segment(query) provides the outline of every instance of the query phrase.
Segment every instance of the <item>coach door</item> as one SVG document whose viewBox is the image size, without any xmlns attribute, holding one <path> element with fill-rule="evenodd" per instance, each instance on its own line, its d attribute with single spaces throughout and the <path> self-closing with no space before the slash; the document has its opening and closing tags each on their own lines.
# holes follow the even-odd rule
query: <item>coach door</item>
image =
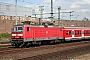
<svg viewBox="0 0 90 60">
<path fill-rule="evenodd" d="M 74 38 L 74 30 L 72 30 L 72 38 Z"/>
<path fill-rule="evenodd" d="M 82 38 L 84 38 L 84 30 L 82 30 Z"/>
</svg>

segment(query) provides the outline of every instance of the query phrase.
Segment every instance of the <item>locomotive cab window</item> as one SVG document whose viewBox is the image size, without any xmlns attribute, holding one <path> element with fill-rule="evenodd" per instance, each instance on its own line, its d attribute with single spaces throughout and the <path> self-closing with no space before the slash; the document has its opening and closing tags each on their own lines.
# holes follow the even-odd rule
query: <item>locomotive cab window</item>
<svg viewBox="0 0 90 60">
<path fill-rule="evenodd" d="M 22 26 L 16 26 L 12 28 L 12 31 L 19 32 L 20 32 L 24 29 L 23 28 Z"/>
<path fill-rule="evenodd" d="M 23 27 L 18 27 L 18 31 L 22 31 L 23 29 Z"/>
<path fill-rule="evenodd" d="M 13 31 L 17 31 L 17 27 L 13 27 L 12 30 Z"/>
<path fill-rule="evenodd" d="M 28 26 L 27 29 L 28 32 L 30 30 Z"/>
<path fill-rule="evenodd" d="M 63 29 L 63 27 L 61 27 L 60 30 L 61 32 Z"/>
</svg>

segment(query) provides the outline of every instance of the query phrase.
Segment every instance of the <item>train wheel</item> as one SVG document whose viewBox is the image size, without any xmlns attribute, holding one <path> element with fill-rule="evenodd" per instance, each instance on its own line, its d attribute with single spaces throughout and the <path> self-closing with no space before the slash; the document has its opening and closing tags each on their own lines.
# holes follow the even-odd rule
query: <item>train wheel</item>
<svg viewBox="0 0 90 60">
<path fill-rule="evenodd" d="M 44 45 L 46 44 L 46 41 L 42 41 L 41 44 Z"/>
<path fill-rule="evenodd" d="M 63 38 L 62 43 L 66 42 L 65 38 L 64 40 Z"/>
<path fill-rule="evenodd" d="M 53 40 L 49 43 L 54 44 L 55 44 L 55 40 Z"/>
<path fill-rule="evenodd" d="M 50 44 L 51 41 L 47 41 L 47 44 Z"/>
<path fill-rule="evenodd" d="M 50 44 L 50 41 L 44 41 L 44 44 Z"/>
<path fill-rule="evenodd" d="M 12 44 L 10 45 L 15 46 L 15 43 L 13 42 L 10 43 Z"/>
<path fill-rule="evenodd" d="M 26 47 L 27 47 L 27 44 L 29 44 L 25 42 L 20 45 L 21 48 Z"/>
<path fill-rule="evenodd" d="M 17 43 L 15 43 L 15 47 L 18 48 L 19 46 L 19 44 Z"/>
<path fill-rule="evenodd" d="M 45 44 L 44 41 L 41 41 L 41 44 L 44 45 Z"/>
<path fill-rule="evenodd" d="M 38 42 L 39 45 L 41 45 L 41 42 Z"/>
</svg>

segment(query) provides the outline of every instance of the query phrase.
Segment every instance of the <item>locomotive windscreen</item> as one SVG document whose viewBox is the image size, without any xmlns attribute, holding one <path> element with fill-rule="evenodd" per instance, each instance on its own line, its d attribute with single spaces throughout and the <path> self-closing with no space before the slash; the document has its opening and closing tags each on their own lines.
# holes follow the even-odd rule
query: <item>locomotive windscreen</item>
<svg viewBox="0 0 90 60">
<path fill-rule="evenodd" d="M 19 32 L 23 30 L 23 27 L 21 26 L 14 26 L 12 29 L 12 31 Z"/>
</svg>

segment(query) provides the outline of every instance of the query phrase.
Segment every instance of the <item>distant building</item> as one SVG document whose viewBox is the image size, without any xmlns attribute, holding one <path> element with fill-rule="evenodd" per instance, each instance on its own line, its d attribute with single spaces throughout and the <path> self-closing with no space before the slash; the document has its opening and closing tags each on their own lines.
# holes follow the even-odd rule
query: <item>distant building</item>
<svg viewBox="0 0 90 60">
<path fill-rule="evenodd" d="M 0 16 L 0 25 L 1 23 L 0 28 L 0 33 L 9 32 L 10 34 L 12 26 L 15 25 L 16 21 L 16 17 L 14 16 Z M 83 21 L 85 20 L 72 20 L 70 23 L 70 20 L 64 20 L 60 19 L 62 20 L 59 22 L 61 22 L 61 26 L 70 27 L 70 26 L 79 27 L 90 27 L 90 21 L 88 20 Z M 40 19 L 38 18 L 27 17 L 17 16 L 17 20 L 19 25 L 21 22 L 28 21 L 32 21 L 30 23 L 34 24 L 32 23 L 34 23 L 38 25 L 40 23 Z M 44 23 L 44 22 L 48 23 L 52 20 L 48 19 L 42 19 L 41 22 Z M 58 19 L 55 19 L 54 25 L 58 25 Z"/>
<path fill-rule="evenodd" d="M 17 10 L 15 10 L 15 5 L 7 3 L 0 2 L 0 15 L 12 16 L 16 16 L 16 12 L 14 11 L 17 11 L 17 16 L 31 16 L 32 14 L 32 8 L 20 6 L 17 6 Z"/>
</svg>

